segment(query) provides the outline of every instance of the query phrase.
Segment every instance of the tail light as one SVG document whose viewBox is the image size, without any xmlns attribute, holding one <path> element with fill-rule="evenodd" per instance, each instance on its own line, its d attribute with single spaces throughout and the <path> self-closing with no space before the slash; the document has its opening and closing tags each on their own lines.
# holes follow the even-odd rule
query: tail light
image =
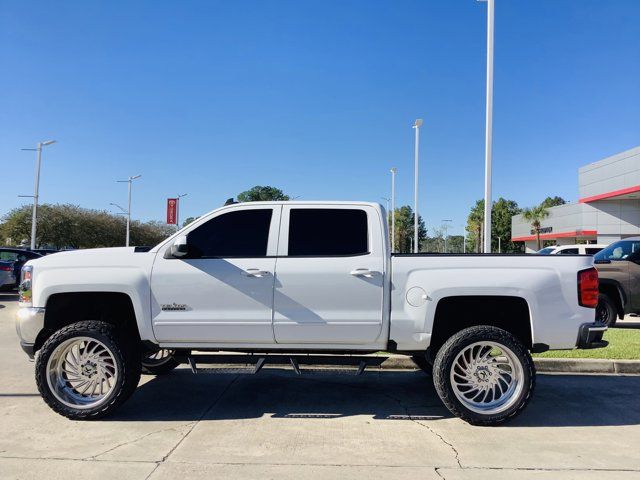
<svg viewBox="0 0 640 480">
<path fill-rule="evenodd" d="M 0 271 L 7 271 L 9 272 L 13 271 L 13 267 L 4 265 L 0 266 Z"/>
<path fill-rule="evenodd" d="M 579 305 L 590 308 L 596 308 L 598 301 L 598 272 L 594 267 L 589 269 L 578 272 L 578 297 Z"/>
</svg>

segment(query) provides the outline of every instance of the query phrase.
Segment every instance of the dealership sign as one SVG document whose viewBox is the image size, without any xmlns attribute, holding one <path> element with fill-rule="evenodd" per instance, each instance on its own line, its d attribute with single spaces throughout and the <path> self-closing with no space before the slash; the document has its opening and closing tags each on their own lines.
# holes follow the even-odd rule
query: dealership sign
<svg viewBox="0 0 640 480">
<path fill-rule="evenodd" d="M 168 198 L 167 201 L 167 219 L 166 223 L 175 225 L 177 222 L 177 204 L 178 198 Z"/>
<path fill-rule="evenodd" d="M 553 231 L 553 227 L 542 227 L 539 229 L 539 233 L 542 234 L 552 233 Z M 536 231 L 532 229 L 531 231 L 530 231 L 532 235 L 536 234 Z"/>
</svg>

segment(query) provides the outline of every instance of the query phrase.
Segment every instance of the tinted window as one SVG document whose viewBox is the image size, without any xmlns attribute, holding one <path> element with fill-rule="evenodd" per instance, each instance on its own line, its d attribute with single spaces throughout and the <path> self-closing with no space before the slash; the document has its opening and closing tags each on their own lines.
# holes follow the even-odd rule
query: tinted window
<svg viewBox="0 0 640 480">
<path fill-rule="evenodd" d="M 253 209 L 226 213 L 214 218 L 196 229 L 188 235 L 189 257 L 257 257 L 266 256 L 270 223 L 272 215 L 272 209 Z"/>
<path fill-rule="evenodd" d="M 585 250 L 587 255 L 593 255 L 597 253 L 603 249 L 599 247 L 589 248 L 587 247 Z"/>
<path fill-rule="evenodd" d="M 2 261 L 6 261 L 13 262 L 17 260 L 18 256 L 19 255 L 15 252 L 9 251 L 0 251 L 0 260 Z"/>
<path fill-rule="evenodd" d="M 578 254 L 579 252 L 578 248 L 570 248 L 568 249 L 563 249 L 558 251 L 557 254 Z"/>
<path fill-rule="evenodd" d="M 597 260 L 626 260 L 630 255 L 640 251 L 640 241 L 618 241 L 598 252 L 594 257 Z"/>
<path fill-rule="evenodd" d="M 355 255 L 368 253 L 367 216 L 365 211 L 354 209 L 292 209 L 290 213 L 288 251 L 289 256 L 299 255 L 314 256 Z"/>
<path fill-rule="evenodd" d="M 556 248 L 557 247 L 547 247 L 538 251 L 537 253 L 543 255 L 547 255 L 552 253 Z"/>
</svg>

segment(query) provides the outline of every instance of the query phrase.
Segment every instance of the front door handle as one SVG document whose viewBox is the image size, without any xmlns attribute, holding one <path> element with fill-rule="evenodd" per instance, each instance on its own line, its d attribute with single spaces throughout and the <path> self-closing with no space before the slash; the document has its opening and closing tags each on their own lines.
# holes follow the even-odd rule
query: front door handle
<svg viewBox="0 0 640 480">
<path fill-rule="evenodd" d="M 365 268 L 356 268 L 350 272 L 351 275 L 356 276 L 362 276 L 370 278 L 379 273 L 380 272 L 369 270 L 371 269 Z"/>
<path fill-rule="evenodd" d="M 270 274 L 270 272 L 268 271 L 261 270 L 257 268 L 250 268 L 241 272 L 241 274 L 248 277 L 261 278 L 266 276 Z"/>
</svg>

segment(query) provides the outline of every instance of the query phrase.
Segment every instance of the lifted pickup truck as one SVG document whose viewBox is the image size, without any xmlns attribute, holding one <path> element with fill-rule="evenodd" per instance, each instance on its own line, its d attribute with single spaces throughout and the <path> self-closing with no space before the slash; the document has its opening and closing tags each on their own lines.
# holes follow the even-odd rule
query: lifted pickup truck
<svg viewBox="0 0 640 480">
<path fill-rule="evenodd" d="M 529 351 L 599 347 L 605 326 L 594 321 L 598 296 L 598 277 L 590 256 L 390 254 L 385 212 L 380 205 L 360 202 L 256 202 L 226 206 L 209 213 L 151 249 L 117 248 L 65 252 L 28 262 L 22 273 L 17 329 L 23 349 L 36 359 L 36 381 L 41 395 L 53 410 L 72 419 L 93 419 L 111 413 L 134 392 L 142 373 L 165 374 L 180 363 L 189 363 L 195 372 L 199 365 L 217 361 L 213 351 L 243 352 L 255 360 L 255 373 L 268 362 L 289 361 L 298 374 L 300 363 L 316 363 L 332 359 L 353 360 L 361 373 L 369 360 L 364 354 L 383 350 L 412 356 L 420 367 L 431 372 L 438 395 L 452 413 L 473 424 L 495 425 L 514 417 L 525 408 L 534 390 L 535 370 Z M 335 358 L 326 353 L 348 355 Z"/>
</svg>

